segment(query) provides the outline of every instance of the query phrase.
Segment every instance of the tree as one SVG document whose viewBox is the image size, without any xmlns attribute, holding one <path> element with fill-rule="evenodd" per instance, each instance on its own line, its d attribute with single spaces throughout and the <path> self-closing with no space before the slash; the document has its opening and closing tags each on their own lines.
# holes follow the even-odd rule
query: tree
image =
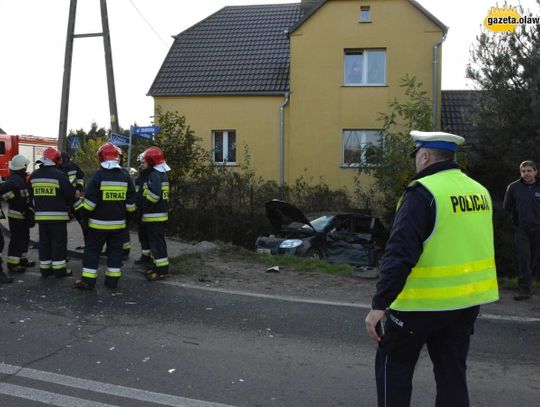
<svg viewBox="0 0 540 407">
<path fill-rule="evenodd" d="M 473 115 L 469 119 L 474 130 L 475 140 L 472 146 L 471 174 L 488 188 L 495 199 L 502 199 L 507 183 L 518 177 L 518 165 L 522 160 L 540 158 L 540 24 L 519 26 L 511 33 L 501 33 L 484 30 L 478 35 L 470 53 L 470 62 L 465 73 L 482 91 Z M 520 15 L 538 15 L 538 12 L 525 12 L 520 8 Z M 540 7 L 540 0 L 536 1 Z"/>
<path fill-rule="evenodd" d="M 160 127 L 160 134 L 154 139 L 154 144 L 163 150 L 167 162 L 172 169 L 169 175 L 169 179 L 173 182 L 184 178 L 197 177 L 207 170 L 210 160 L 209 152 L 203 148 L 200 144 L 201 139 L 196 136 L 194 132 L 186 122 L 186 118 L 177 112 L 169 111 L 164 111 L 158 107 L 156 111 L 156 120 Z"/>
<path fill-rule="evenodd" d="M 422 90 L 422 83 L 417 81 L 416 77 L 405 75 L 400 82 L 400 87 L 404 89 L 405 100 L 401 101 L 396 98 L 389 105 L 390 113 L 380 113 L 380 119 L 383 123 L 383 142 L 381 146 L 368 145 L 366 153 L 369 157 L 369 166 L 364 166 L 359 170 L 372 174 L 376 180 L 373 187 L 375 194 L 375 205 L 383 210 L 382 216 L 388 224 L 392 217 L 398 200 L 415 173 L 414 161 L 409 157 L 414 148 L 414 144 L 409 134 L 411 130 L 429 131 L 431 127 L 431 118 L 432 112 L 431 101 L 426 91 Z"/>
</svg>

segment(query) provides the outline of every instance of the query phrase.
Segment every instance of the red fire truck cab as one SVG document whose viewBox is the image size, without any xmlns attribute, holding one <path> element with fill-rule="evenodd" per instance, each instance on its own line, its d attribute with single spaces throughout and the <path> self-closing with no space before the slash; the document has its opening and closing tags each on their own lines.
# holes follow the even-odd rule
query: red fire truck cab
<svg viewBox="0 0 540 407">
<path fill-rule="evenodd" d="M 9 170 L 8 166 L 13 156 L 20 154 L 24 155 L 30 160 L 29 173 L 34 169 L 33 163 L 42 156 L 42 152 L 48 147 L 56 147 L 58 142 L 57 138 L 40 137 L 21 135 L 9 135 L 0 133 L 0 177 L 4 179 L 9 175 Z"/>
</svg>

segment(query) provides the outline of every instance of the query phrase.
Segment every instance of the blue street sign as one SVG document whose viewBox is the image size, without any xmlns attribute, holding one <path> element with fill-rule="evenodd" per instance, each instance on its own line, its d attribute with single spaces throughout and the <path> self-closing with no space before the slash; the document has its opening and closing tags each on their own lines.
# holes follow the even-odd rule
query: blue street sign
<svg viewBox="0 0 540 407">
<path fill-rule="evenodd" d="M 132 130 L 133 135 L 141 136 L 144 135 L 153 135 L 158 134 L 160 130 L 160 126 L 147 126 L 143 127 L 133 127 Z"/>
<path fill-rule="evenodd" d="M 109 142 L 117 146 L 128 145 L 129 145 L 130 141 L 129 137 L 117 134 L 112 133 L 110 137 Z"/>
<path fill-rule="evenodd" d="M 70 149 L 73 150 L 77 150 L 80 148 L 80 144 L 78 136 L 70 136 L 69 139 L 70 145 Z"/>
</svg>

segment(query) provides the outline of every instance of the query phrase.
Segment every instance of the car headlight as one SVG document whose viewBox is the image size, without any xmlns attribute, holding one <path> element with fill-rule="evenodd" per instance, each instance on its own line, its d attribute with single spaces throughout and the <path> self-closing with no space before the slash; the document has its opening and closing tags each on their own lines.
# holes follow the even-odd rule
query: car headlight
<svg viewBox="0 0 540 407">
<path fill-rule="evenodd" d="M 279 247 L 281 248 L 290 249 L 298 247 L 302 245 L 303 243 L 303 241 L 299 239 L 290 239 L 282 241 Z"/>
</svg>

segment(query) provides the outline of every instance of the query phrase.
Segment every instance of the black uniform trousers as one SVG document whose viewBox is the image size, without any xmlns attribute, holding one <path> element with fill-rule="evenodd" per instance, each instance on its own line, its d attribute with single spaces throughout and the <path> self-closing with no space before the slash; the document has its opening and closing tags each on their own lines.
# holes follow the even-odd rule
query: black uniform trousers
<svg viewBox="0 0 540 407">
<path fill-rule="evenodd" d="M 0 253 L 2 253 L 4 248 L 4 237 L 2 232 L 0 229 Z M 0 271 L 2 271 L 2 264 L 3 260 L 1 254 L 0 256 Z"/>
<path fill-rule="evenodd" d="M 8 218 L 10 234 L 11 235 L 8 247 L 8 268 L 10 269 L 21 265 L 21 258 L 26 258 L 29 242 L 29 228 L 27 220 L 21 219 Z"/>
<path fill-rule="evenodd" d="M 540 254 L 540 230 L 529 230 L 522 228 L 514 227 L 514 237 L 519 267 L 518 282 L 519 290 L 521 294 L 530 295 L 532 290 L 533 277 L 535 273 L 538 277 L 538 265 Z"/>
<path fill-rule="evenodd" d="M 142 222 L 145 226 L 148 243 L 154 263 L 154 270 L 163 275 L 168 273 L 169 266 L 166 241 L 165 238 L 166 222 Z"/>
<path fill-rule="evenodd" d="M 474 324 L 479 312 L 479 306 L 459 310 L 434 312 L 404 312 L 392 310 L 387 311 L 384 336 L 379 345 L 375 361 L 378 402 L 378 407 L 410 407 L 413 374 L 422 346 L 426 344 L 433 364 L 437 391 L 435 407 L 469 407 L 469 402 L 466 375 L 466 361 L 469 349 L 470 337 L 473 333 Z"/>
<path fill-rule="evenodd" d="M 99 263 L 99 258 L 105 243 L 107 244 L 107 270 L 105 273 L 105 284 L 109 286 L 116 286 L 121 275 L 122 257 L 122 246 L 124 237 L 125 229 L 107 230 L 96 229 L 89 227 L 83 258 L 83 280 L 93 287 L 97 278 L 97 271 Z"/>
<path fill-rule="evenodd" d="M 53 274 L 57 277 L 61 277 L 66 275 L 67 236 L 67 221 L 52 221 L 50 222 L 39 222 L 39 249 L 40 271 L 44 277 Z"/>
<path fill-rule="evenodd" d="M 147 228 L 147 223 L 140 222 L 138 226 L 138 237 L 140 244 L 143 257 L 144 256 L 146 256 L 150 257 L 151 255 L 150 244 L 149 244 Z"/>
</svg>

